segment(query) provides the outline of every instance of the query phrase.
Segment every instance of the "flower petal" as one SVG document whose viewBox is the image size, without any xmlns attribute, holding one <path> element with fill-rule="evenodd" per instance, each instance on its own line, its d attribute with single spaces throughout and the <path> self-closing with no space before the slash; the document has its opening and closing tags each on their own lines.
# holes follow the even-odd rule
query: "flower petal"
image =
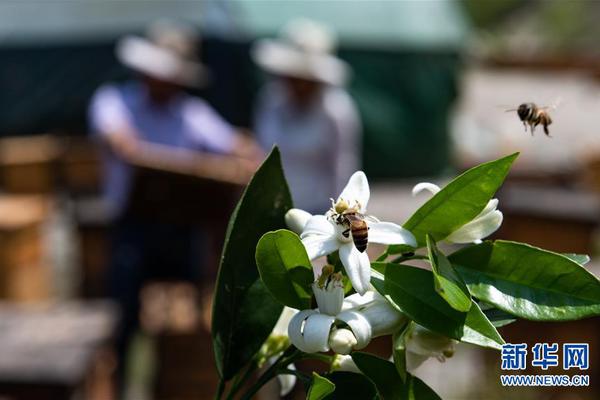
<svg viewBox="0 0 600 400">
<path fill-rule="evenodd" d="M 329 351 L 329 346 L 328 344 L 331 327 L 336 317 L 317 313 L 310 316 L 305 322 L 303 331 L 304 345 L 307 350 L 305 352 L 311 353 L 318 352 L 324 352 Z"/>
<path fill-rule="evenodd" d="M 335 319 L 345 322 L 351 329 L 357 341 L 355 349 L 361 349 L 367 346 L 371 340 L 372 334 L 372 328 L 370 324 L 366 318 L 360 312 L 353 310 L 348 310 L 340 313 Z"/>
<path fill-rule="evenodd" d="M 352 295 L 345 298 L 343 303 L 342 310 L 347 310 L 360 307 L 375 301 L 387 301 L 379 293 L 374 290 L 368 290 L 363 296 L 357 293 Z"/>
<path fill-rule="evenodd" d="M 355 363 L 350 355 L 341 355 L 337 354 L 332 364 L 332 370 L 343 371 L 358 373 L 362 373 Z"/>
<path fill-rule="evenodd" d="M 290 321 L 288 328 L 288 335 L 292 344 L 296 347 L 302 351 L 307 352 L 307 348 L 305 345 L 303 330 L 306 320 L 312 315 L 317 313 L 317 311 L 310 309 L 308 310 L 303 310 L 297 313 Z"/>
<path fill-rule="evenodd" d="M 486 205 L 484 209 L 479 213 L 475 219 L 489 213 L 493 211 L 497 208 L 499 201 L 498 199 L 491 199 Z"/>
<path fill-rule="evenodd" d="M 304 245 L 310 260 L 313 260 L 324 255 L 332 253 L 338 249 L 340 245 L 340 243 L 335 236 L 327 235 L 312 235 L 302 239 L 302 242 Z"/>
<path fill-rule="evenodd" d="M 306 222 L 302 232 L 301 237 L 302 238 L 314 235 L 333 235 L 335 232 L 335 228 L 333 224 L 323 215 L 314 215 Z"/>
<path fill-rule="evenodd" d="M 344 243 L 339 248 L 339 256 L 354 289 L 361 295 L 365 294 L 369 288 L 371 271 L 369 258 L 366 252 L 362 253 L 357 250 L 353 243 Z"/>
<path fill-rule="evenodd" d="M 290 393 L 294 387 L 297 379 L 295 375 L 289 374 L 279 374 L 277 376 L 280 386 L 280 397 L 283 397 Z M 296 370 L 295 364 L 288 365 L 288 369 L 292 370 Z"/>
<path fill-rule="evenodd" d="M 399 225 L 389 222 L 378 222 L 369 224 L 369 228 L 368 236 L 370 242 L 389 245 L 396 244 L 406 244 L 416 248 L 417 245 L 416 240 L 412 233 Z"/>
<path fill-rule="evenodd" d="M 279 318 L 271 334 L 275 336 L 287 336 L 288 326 L 291 320 L 296 313 L 298 313 L 298 310 L 287 306 L 285 306 L 281 313 Z"/>
<path fill-rule="evenodd" d="M 341 310 L 344 299 L 344 291 L 340 281 L 340 286 L 336 286 L 327 288 L 320 288 L 317 282 L 312 284 L 312 288 L 317 304 L 320 313 L 333 316 L 337 315 Z"/>
<path fill-rule="evenodd" d="M 298 234 L 302 233 L 307 223 L 312 216 L 311 214 L 303 210 L 294 208 L 288 211 L 285 215 L 285 221 L 287 228 Z"/>
<path fill-rule="evenodd" d="M 412 372 L 415 370 L 429 358 L 429 356 L 422 355 L 413 353 L 414 352 L 407 351 L 406 354 L 406 365 L 407 371 Z"/>
<path fill-rule="evenodd" d="M 440 187 L 432 183 L 427 182 L 423 182 L 414 186 L 412 190 L 412 195 L 415 196 L 421 192 L 421 191 L 426 190 L 433 194 L 434 195 L 438 193 L 441 189 Z"/>
<path fill-rule="evenodd" d="M 496 210 L 473 220 L 464 225 L 444 239 L 449 242 L 462 244 L 475 242 L 488 236 L 497 230 L 501 224 L 503 219 L 503 215 L 500 211 Z"/>
<path fill-rule="evenodd" d="M 350 206 L 354 206 L 353 202 L 357 201 L 361 206 L 361 212 L 365 213 L 370 196 L 370 191 L 367 178 L 363 171 L 356 171 L 350 178 L 347 184 L 339 196 L 337 200 L 343 199 L 349 202 Z"/>
</svg>

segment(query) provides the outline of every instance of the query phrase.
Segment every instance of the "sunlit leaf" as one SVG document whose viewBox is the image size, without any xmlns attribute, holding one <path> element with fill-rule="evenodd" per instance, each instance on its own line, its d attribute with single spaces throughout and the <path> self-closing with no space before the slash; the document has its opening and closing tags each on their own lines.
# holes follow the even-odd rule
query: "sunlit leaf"
<svg viewBox="0 0 600 400">
<path fill-rule="evenodd" d="M 264 234 L 256 246 L 256 261 L 260 276 L 263 282 L 274 297 L 283 304 L 296 309 L 305 309 L 310 307 L 310 301 L 312 294 L 310 287 L 313 278 L 312 267 L 304 246 L 296 234 L 287 230 L 278 230 Z"/>
<path fill-rule="evenodd" d="M 449 256 L 449 260 L 456 268 L 467 284 L 472 295 L 477 298 L 519 318 L 544 321 L 571 320 L 600 315 L 600 281 L 583 267 L 566 256 L 521 243 L 502 241 L 486 242 L 463 249 Z"/>
<path fill-rule="evenodd" d="M 474 167 L 456 178 L 431 198 L 416 211 L 403 226 L 412 232 L 420 246 L 426 246 L 426 235 L 430 234 L 435 241 L 440 241 L 462 226 L 476 217 L 487 205 L 503 182 L 512 164 L 519 153 L 515 153 L 509 156 Z M 403 252 L 405 248 L 390 245 L 389 252 L 393 254 Z"/>
</svg>

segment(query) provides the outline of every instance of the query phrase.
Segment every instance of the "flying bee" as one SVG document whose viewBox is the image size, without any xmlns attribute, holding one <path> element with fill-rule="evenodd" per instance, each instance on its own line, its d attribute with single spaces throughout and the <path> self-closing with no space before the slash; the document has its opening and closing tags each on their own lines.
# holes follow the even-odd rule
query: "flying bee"
<svg viewBox="0 0 600 400">
<path fill-rule="evenodd" d="M 348 228 L 342 232 L 342 235 L 347 238 L 351 235 L 354 244 L 357 250 L 362 253 L 367 249 L 368 241 L 368 232 L 369 228 L 366 220 L 369 219 L 377 220 L 374 218 L 360 213 L 360 205 L 357 203 L 351 208 L 348 203 L 341 198 L 335 205 L 332 198 L 332 218 L 337 224 Z"/>
<path fill-rule="evenodd" d="M 513 109 L 507 110 L 507 112 L 516 111 L 520 119 L 523 123 L 526 131 L 528 125 L 532 136 L 533 136 L 535 128 L 541 124 L 547 137 L 550 137 L 548 126 L 553 122 L 548 112 L 549 109 L 555 107 L 539 107 L 534 103 L 530 102 L 521 104 L 517 109 Z"/>
</svg>

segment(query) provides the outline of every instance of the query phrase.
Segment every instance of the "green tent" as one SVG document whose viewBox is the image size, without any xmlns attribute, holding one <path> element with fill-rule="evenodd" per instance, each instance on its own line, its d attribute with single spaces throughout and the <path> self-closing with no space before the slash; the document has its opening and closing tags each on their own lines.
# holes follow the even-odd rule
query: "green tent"
<svg viewBox="0 0 600 400">
<path fill-rule="evenodd" d="M 237 0 L 228 3 L 227 14 L 232 17 L 229 33 L 246 37 L 272 36 L 288 21 L 296 17 L 306 17 L 325 23 L 337 32 L 340 40 L 340 56 L 350 63 L 353 69 L 353 79 L 349 88 L 359 107 L 363 119 L 364 133 L 363 158 L 365 170 L 373 177 L 388 178 L 437 174 L 447 167 L 449 160 L 448 116 L 457 92 L 457 77 L 460 67 L 459 54 L 468 32 L 468 25 L 458 2 L 448 1 L 392 1 L 324 2 L 292 1 L 277 3 L 265 1 Z M 205 19 L 205 28 L 210 31 L 213 26 L 223 32 L 223 18 L 215 17 L 217 24 L 210 18 Z"/>
</svg>

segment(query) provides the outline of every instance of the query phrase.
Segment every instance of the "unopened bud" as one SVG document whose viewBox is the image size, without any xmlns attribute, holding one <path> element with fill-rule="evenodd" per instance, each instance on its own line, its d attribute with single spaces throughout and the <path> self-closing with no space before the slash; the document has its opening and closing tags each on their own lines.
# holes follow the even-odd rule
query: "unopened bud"
<svg viewBox="0 0 600 400">
<path fill-rule="evenodd" d="M 337 353 L 345 355 L 349 354 L 352 350 L 357 344 L 357 340 L 352 331 L 344 328 L 340 329 L 336 329 L 330 334 L 329 343 L 330 349 Z"/>
</svg>

